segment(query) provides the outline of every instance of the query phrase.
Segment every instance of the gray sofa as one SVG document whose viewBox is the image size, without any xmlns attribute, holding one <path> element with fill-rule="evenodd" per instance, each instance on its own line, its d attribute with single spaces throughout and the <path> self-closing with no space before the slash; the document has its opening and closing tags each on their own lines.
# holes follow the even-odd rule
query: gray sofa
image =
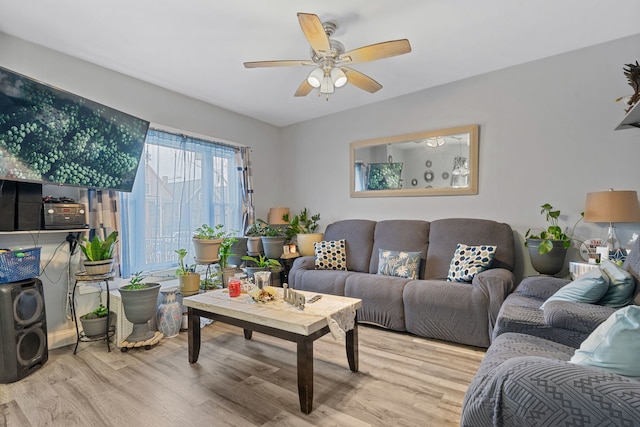
<svg viewBox="0 0 640 427">
<path fill-rule="evenodd" d="M 342 220 L 325 227 L 324 240 L 346 240 L 347 271 L 315 270 L 314 257 L 301 257 L 295 261 L 289 273 L 289 286 L 295 289 L 361 298 L 364 304 L 358 312 L 358 320 L 398 331 L 407 331 L 416 335 L 481 347 L 489 346 L 497 315 L 503 301 L 515 286 L 513 273 L 514 255 L 513 232 L 509 225 L 489 220 L 460 218 L 435 220 L 431 222 L 416 220 L 389 220 L 376 222 L 369 220 Z M 471 283 L 446 281 L 452 257 L 459 243 L 470 245 L 497 245 L 497 250 L 490 268 L 476 275 Z M 379 249 L 422 252 L 422 260 L 418 280 L 376 274 L 378 270 Z"/>
<path fill-rule="evenodd" d="M 540 305 L 558 289 L 569 281 L 550 277 L 531 277 L 523 280 L 516 291 L 506 299 L 500 312 L 493 340 L 464 399 L 461 426 L 497 426 L 604 425 L 609 426 L 640 425 L 640 381 L 612 373 L 603 369 L 573 364 L 568 362 L 585 339 L 617 309 L 592 304 L 552 301 L 541 310 Z M 632 304 L 640 305 L 640 243 L 639 239 L 623 266 L 634 277 L 636 288 Z"/>
</svg>

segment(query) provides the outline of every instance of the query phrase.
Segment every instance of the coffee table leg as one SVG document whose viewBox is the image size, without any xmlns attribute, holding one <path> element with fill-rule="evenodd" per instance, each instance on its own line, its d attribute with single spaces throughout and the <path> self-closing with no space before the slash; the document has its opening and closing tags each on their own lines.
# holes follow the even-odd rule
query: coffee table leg
<svg viewBox="0 0 640 427">
<path fill-rule="evenodd" d="M 201 342 L 200 317 L 193 314 L 193 310 L 189 306 L 188 311 L 188 351 L 189 363 L 196 363 L 198 360 Z"/>
<path fill-rule="evenodd" d="M 297 344 L 297 362 L 298 384 L 299 398 L 301 411 L 306 414 L 308 414 L 312 411 L 313 395 L 313 340 L 308 338 L 301 338 Z"/>
<path fill-rule="evenodd" d="M 246 329 L 244 329 L 244 335 L 245 339 L 250 340 L 252 337 L 252 330 Z"/>
<path fill-rule="evenodd" d="M 346 332 L 346 349 L 347 357 L 350 369 L 354 372 L 358 372 L 359 368 L 358 340 L 358 330 L 357 315 L 354 324 L 354 328 Z"/>
</svg>

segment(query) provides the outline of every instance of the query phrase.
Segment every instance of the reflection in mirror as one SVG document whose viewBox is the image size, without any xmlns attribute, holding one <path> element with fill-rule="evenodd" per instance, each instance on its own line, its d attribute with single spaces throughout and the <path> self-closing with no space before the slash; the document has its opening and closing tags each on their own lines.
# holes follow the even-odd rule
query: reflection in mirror
<svg viewBox="0 0 640 427">
<path fill-rule="evenodd" d="M 478 168 L 478 125 L 471 125 L 452 128 L 355 142 L 351 143 L 351 197 L 412 196 L 477 194 Z"/>
</svg>

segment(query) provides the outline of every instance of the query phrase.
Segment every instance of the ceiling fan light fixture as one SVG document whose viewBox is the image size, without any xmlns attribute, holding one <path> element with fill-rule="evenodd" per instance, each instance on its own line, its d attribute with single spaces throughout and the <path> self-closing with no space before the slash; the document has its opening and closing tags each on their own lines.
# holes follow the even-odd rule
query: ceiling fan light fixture
<svg viewBox="0 0 640 427">
<path fill-rule="evenodd" d="M 334 93 L 334 84 L 330 76 L 326 74 L 322 80 L 322 82 L 320 88 L 320 93 L 323 94 L 330 94 Z"/>
<path fill-rule="evenodd" d="M 323 69 L 318 67 L 311 71 L 307 78 L 307 82 L 313 87 L 318 89 L 321 85 L 324 78 L 324 74 L 325 74 Z"/>
<path fill-rule="evenodd" d="M 340 68 L 336 67 L 331 70 L 331 71 L 330 75 L 333 83 L 336 88 L 340 88 L 346 84 L 348 80 L 346 75 Z"/>
</svg>

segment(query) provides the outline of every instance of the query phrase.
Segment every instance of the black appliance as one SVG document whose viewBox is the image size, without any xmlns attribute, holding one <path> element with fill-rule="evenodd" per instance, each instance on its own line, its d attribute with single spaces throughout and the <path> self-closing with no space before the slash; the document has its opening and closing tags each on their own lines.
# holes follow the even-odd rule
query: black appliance
<svg viewBox="0 0 640 427">
<path fill-rule="evenodd" d="M 42 283 L 39 279 L 29 279 L 0 285 L 0 383 L 9 383 L 22 379 L 43 365 L 48 358 L 46 319 L 44 297 Z"/>
</svg>

